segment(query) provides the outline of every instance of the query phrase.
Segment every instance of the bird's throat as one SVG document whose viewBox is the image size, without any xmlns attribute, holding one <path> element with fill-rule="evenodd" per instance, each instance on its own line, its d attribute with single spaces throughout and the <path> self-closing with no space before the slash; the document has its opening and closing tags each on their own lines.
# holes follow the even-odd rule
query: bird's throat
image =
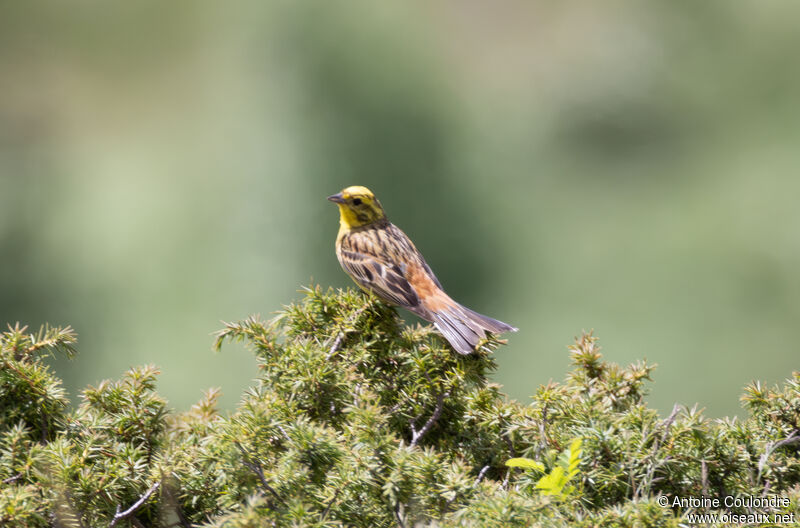
<svg viewBox="0 0 800 528">
<path fill-rule="evenodd" d="M 338 204 L 340 215 L 340 230 L 347 230 L 369 226 L 375 224 L 384 223 L 387 221 L 385 215 L 381 209 L 358 210 L 354 210 L 345 204 Z"/>
<path fill-rule="evenodd" d="M 359 219 L 359 217 L 355 211 L 343 204 L 338 204 L 340 215 L 340 230 L 347 230 L 364 225 L 366 219 Z"/>
</svg>

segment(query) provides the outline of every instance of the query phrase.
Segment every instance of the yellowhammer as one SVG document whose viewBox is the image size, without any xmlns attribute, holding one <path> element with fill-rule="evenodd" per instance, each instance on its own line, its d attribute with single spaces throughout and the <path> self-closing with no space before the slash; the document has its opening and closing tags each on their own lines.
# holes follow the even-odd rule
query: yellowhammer
<svg viewBox="0 0 800 528">
<path fill-rule="evenodd" d="M 351 186 L 327 199 L 338 204 L 340 215 L 340 227 L 336 242 L 336 253 L 341 266 L 362 289 L 372 292 L 386 302 L 404 307 L 426 320 L 432 322 L 458 353 L 469 355 L 486 335 L 486 331 L 497 333 L 518 330 L 508 324 L 477 313 L 457 303 L 444 292 L 441 285 L 421 254 L 404 232 L 389 222 L 380 203 L 370 190 L 361 186 Z"/>
</svg>

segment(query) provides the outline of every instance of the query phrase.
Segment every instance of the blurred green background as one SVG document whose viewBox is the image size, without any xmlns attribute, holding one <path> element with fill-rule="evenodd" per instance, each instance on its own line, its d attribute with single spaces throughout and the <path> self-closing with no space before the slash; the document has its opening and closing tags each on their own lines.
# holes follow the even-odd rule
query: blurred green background
<svg viewBox="0 0 800 528">
<path fill-rule="evenodd" d="M 163 370 L 159 389 L 176 409 L 185 409 L 209 386 L 222 386 L 225 406 L 231 409 L 256 372 L 251 354 L 233 346 L 213 355 L 211 334 L 225 321 L 269 313 L 294 300 L 303 284 L 350 286 L 333 253 L 338 213 L 324 197 L 350 184 L 365 184 L 378 194 L 392 219 L 414 239 L 451 295 L 472 308 L 521 327 L 498 354 L 498 380 L 512 397 L 525 400 L 541 383 L 564 378 L 570 360 L 565 347 L 583 329 L 595 328 L 608 359 L 624 364 L 645 358 L 659 364 L 649 402 L 667 413 L 675 402 L 704 406 L 712 417 L 738 413 L 741 388 L 753 378 L 776 384 L 800 366 L 796 333 L 800 316 L 800 66 L 800 4 L 794 1 L 606 3 L 528 2 L 252 2 L 4 3 L 0 10 L 0 322 L 72 324 L 80 335 L 78 358 L 53 364 L 73 395 L 104 378 L 116 378 L 131 365 L 155 363 Z"/>
</svg>

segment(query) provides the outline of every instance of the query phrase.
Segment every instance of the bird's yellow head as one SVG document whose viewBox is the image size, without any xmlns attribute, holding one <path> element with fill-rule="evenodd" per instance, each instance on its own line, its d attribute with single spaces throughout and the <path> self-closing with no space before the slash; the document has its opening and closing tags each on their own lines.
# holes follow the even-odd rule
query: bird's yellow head
<svg viewBox="0 0 800 528">
<path fill-rule="evenodd" d="M 342 229 L 349 229 L 369 225 L 378 222 L 386 221 L 386 215 L 380 203 L 373 193 L 365 187 L 361 186 L 351 186 L 334 195 L 328 197 L 327 199 L 337 204 L 340 211 L 340 221 Z"/>
</svg>

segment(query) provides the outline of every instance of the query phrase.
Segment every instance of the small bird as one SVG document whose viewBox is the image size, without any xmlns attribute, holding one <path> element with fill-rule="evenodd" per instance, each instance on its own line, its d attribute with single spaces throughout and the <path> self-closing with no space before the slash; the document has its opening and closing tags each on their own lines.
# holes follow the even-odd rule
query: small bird
<svg viewBox="0 0 800 528">
<path fill-rule="evenodd" d="M 362 186 L 352 186 L 326 198 L 338 205 L 340 213 L 340 227 L 336 241 L 336 254 L 343 269 L 363 290 L 372 292 L 379 298 L 391 304 L 405 308 L 433 324 L 459 354 L 471 354 L 488 332 L 498 333 L 518 330 L 508 324 L 477 313 L 459 304 L 444 292 L 440 283 L 423 257 L 405 233 L 389 221 L 379 201 L 370 190 Z"/>
</svg>

